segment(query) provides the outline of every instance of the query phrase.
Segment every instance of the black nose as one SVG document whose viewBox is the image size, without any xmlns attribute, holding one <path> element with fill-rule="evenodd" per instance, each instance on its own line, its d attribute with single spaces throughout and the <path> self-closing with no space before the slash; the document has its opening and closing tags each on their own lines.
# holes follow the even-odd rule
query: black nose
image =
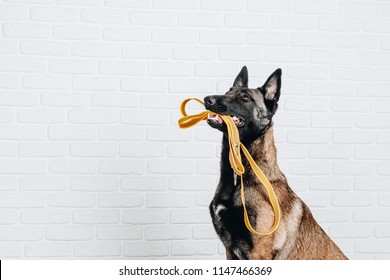
<svg viewBox="0 0 390 280">
<path fill-rule="evenodd" d="M 215 104 L 216 103 L 216 99 L 212 96 L 208 96 L 204 98 L 204 102 L 206 105 L 211 106 Z"/>
</svg>

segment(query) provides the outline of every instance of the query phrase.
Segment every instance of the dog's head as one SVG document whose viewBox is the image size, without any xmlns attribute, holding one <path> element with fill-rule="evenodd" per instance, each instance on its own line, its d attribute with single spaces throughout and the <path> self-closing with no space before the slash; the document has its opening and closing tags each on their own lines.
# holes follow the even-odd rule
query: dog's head
<svg viewBox="0 0 390 280">
<path fill-rule="evenodd" d="M 263 86 L 253 89 L 248 88 L 248 73 L 245 65 L 236 78 L 231 89 L 223 95 L 212 95 L 204 98 L 205 108 L 218 114 L 231 115 L 240 133 L 240 138 L 243 143 L 249 143 L 260 136 L 266 127 L 271 124 L 272 118 L 276 111 L 278 106 L 278 101 L 280 96 L 281 80 L 281 68 L 274 71 L 266 81 Z M 217 115 L 208 119 L 208 124 L 212 127 L 218 129 L 224 133 L 228 132 L 225 124 L 220 117 Z"/>
</svg>

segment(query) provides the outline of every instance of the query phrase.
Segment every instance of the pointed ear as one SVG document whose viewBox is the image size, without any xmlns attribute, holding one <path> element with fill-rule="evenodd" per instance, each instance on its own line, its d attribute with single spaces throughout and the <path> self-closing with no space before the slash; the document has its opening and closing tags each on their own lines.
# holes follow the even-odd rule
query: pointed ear
<svg viewBox="0 0 390 280">
<path fill-rule="evenodd" d="M 233 86 L 234 87 L 248 87 L 248 73 L 247 68 L 245 65 L 241 70 L 240 72 L 235 79 Z"/>
<path fill-rule="evenodd" d="M 263 93 L 265 100 L 276 102 L 278 101 L 280 96 L 281 82 L 281 77 L 282 71 L 279 67 L 279 69 L 275 70 L 267 80 L 263 86 L 258 89 Z"/>
</svg>

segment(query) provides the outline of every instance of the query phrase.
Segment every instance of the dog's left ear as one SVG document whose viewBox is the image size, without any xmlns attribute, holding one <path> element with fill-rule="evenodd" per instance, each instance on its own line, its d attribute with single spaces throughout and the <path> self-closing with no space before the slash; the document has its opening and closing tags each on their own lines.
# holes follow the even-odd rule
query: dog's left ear
<svg viewBox="0 0 390 280">
<path fill-rule="evenodd" d="M 263 94 L 264 98 L 266 101 L 270 101 L 274 103 L 278 102 L 280 96 L 281 82 L 281 78 L 282 70 L 279 68 L 273 72 L 262 87 L 258 88 L 261 92 Z"/>
<path fill-rule="evenodd" d="M 244 65 L 240 72 L 235 79 L 234 84 L 233 82 L 233 87 L 248 87 L 248 73 L 246 65 L 245 67 Z"/>
</svg>

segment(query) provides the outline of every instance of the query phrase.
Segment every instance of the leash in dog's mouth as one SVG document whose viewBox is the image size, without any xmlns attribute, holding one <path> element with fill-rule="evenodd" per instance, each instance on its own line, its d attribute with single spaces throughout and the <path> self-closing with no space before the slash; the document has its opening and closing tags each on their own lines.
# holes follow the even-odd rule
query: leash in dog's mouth
<svg viewBox="0 0 390 280">
<path fill-rule="evenodd" d="M 240 177 L 241 183 L 241 198 L 243 206 L 244 216 L 244 222 L 248 230 L 252 233 L 258 235 L 268 235 L 274 232 L 279 226 L 281 217 L 280 208 L 276 195 L 271 184 L 263 172 L 253 159 L 244 145 L 240 142 L 238 128 L 245 124 L 245 120 L 237 116 L 224 115 L 209 111 L 204 111 L 194 115 L 187 115 L 185 107 L 187 103 L 192 100 L 204 105 L 204 104 L 201 100 L 194 98 L 188 98 L 183 101 L 180 107 L 182 116 L 178 121 L 179 128 L 189 128 L 204 120 L 212 123 L 221 125 L 225 123 L 227 127 L 229 143 L 229 160 L 235 175 Z M 242 150 L 250 165 L 252 170 L 265 188 L 267 192 L 269 200 L 274 212 L 274 222 L 271 228 L 265 233 L 257 232 L 251 225 L 245 203 L 245 194 L 243 180 L 243 174 L 245 173 L 245 169 L 242 163 L 241 156 L 241 150 Z"/>
</svg>

